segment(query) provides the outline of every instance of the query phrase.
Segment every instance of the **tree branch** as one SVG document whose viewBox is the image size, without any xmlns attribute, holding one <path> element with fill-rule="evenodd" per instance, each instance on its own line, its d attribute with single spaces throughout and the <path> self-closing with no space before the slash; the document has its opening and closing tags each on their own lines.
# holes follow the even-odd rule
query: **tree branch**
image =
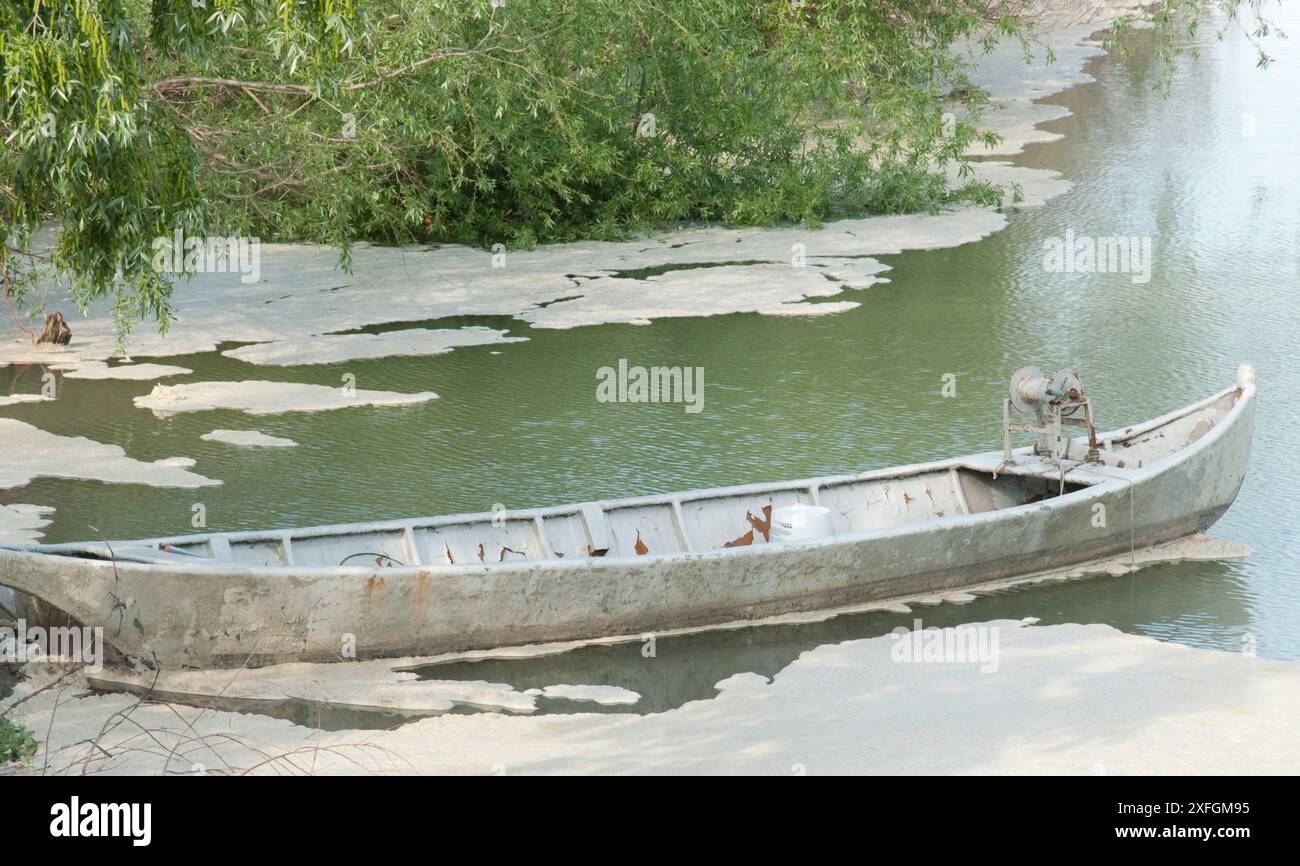
<svg viewBox="0 0 1300 866">
<path fill-rule="evenodd" d="M 252 91 L 298 95 L 310 98 L 315 97 L 315 93 L 304 85 L 280 84 L 241 80 L 190 76 L 192 77 L 174 77 L 159 80 L 152 85 L 152 89 L 159 94 L 167 90 L 184 89 L 195 86 L 218 86 Z"/>
</svg>

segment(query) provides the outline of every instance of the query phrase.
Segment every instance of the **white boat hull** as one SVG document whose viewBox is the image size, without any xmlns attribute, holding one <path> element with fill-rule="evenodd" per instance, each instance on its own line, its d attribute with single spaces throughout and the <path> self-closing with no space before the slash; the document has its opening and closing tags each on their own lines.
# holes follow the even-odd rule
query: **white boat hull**
<svg viewBox="0 0 1300 866">
<path fill-rule="evenodd" d="M 694 627 L 968 587 L 1106 557 L 1193 534 L 1211 526 L 1232 504 L 1245 476 L 1253 429 L 1255 375 L 1244 366 L 1235 386 L 1199 403 L 1135 427 L 1103 435 L 1105 464 L 1082 464 L 1083 443 L 1071 446 L 1062 496 L 1058 466 L 1021 449 L 1012 468 L 996 453 L 856 475 L 517 512 L 507 515 L 469 515 L 268 533 L 234 533 L 114 543 L 111 558 L 104 543 L 0 549 L 0 584 L 47 602 L 83 624 L 104 626 L 106 642 L 126 657 L 150 660 L 171 669 L 428 654 Z M 803 542 L 763 543 L 763 507 L 794 502 L 828 505 L 837 517 L 835 535 Z"/>
</svg>

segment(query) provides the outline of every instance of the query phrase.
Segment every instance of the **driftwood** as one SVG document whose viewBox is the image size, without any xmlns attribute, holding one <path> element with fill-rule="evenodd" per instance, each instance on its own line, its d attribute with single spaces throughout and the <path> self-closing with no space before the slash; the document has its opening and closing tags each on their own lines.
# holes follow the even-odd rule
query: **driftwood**
<svg viewBox="0 0 1300 866">
<path fill-rule="evenodd" d="M 70 343 L 71 332 L 60 312 L 56 312 L 47 316 L 42 330 L 35 340 L 37 344 L 46 343 L 64 345 Z"/>
</svg>

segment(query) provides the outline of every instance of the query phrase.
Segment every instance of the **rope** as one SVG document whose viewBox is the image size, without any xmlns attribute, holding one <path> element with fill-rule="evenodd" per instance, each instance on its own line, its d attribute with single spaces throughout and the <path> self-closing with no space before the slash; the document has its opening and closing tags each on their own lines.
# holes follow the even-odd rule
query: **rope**
<svg viewBox="0 0 1300 866">
<path fill-rule="evenodd" d="M 1130 566 L 1136 567 L 1135 544 L 1135 505 L 1133 489 L 1133 480 L 1129 477 L 1113 475 L 1100 470 L 1105 464 L 1089 464 L 1085 462 L 1079 462 L 1067 469 L 1065 463 L 1068 457 L 1059 458 L 1054 454 L 1044 455 L 1047 460 L 1056 465 L 1060 471 L 1060 495 L 1064 495 L 1065 477 L 1069 472 L 1082 468 L 1087 471 L 1103 477 L 1124 482 L 1127 486 L 1129 498 L 1130 534 Z M 1064 454 L 1068 454 L 1068 445 Z"/>
<path fill-rule="evenodd" d="M 1123 476 L 1117 476 L 1101 471 L 1097 468 L 1089 468 L 1088 471 L 1109 479 L 1123 481 L 1127 486 L 1129 497 L 1130 535 L 1130 565 L 1136 567 L 1135 548 L 1135 515 L 1134 486 L 1132 478 Z"/>
<path fill-rule="evenodd" d="M 404 568 L 405 564 L 388 555 L 376 552 L 359 552 L 347 556 L 339 562 L 340 567 L 350 559 L 363 556 L 373 556 L 377 558 L 384 559 Z"/>
</svg>

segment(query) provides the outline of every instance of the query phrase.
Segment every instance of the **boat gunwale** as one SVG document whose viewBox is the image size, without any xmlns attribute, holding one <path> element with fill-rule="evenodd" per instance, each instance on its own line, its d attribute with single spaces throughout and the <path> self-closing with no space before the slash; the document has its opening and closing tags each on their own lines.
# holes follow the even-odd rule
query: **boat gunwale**
<svg viewBox="0 0 1300 866">
<path fill-rule="evenodd" d="M 332 575 L 345 576 L 434 574 L 589 568 L 607 564 L 772 554 L 772 544 L 636 555 L 515 560 L 493 563 L 482 562 L 413 564 L 388 567 L 333 565 L 256 565 L 181 555 L 169 562 L 147 562 L 105 557 L 101 541 L 0 547 L 0 556 L 64 557 L 85 567 L 128 569 L 149 574 L 163 572 L 235 576 L 250 575 L 316 577 Z M 1086 495 L 1102 496 L 1117 486 L 1142 482 L 1214 444 L 1236 422 L 1256 393 L 1253 371 L 1233 385 L 1196 402 L 1148 420 L 1097 435 L 1098 442 L 1125 442 L 1207 407 L 1238 391 L 1234 406 L 1205 435 L 1155 461 L 1130 470 L 1106 465 L 1104 473 L 1080 462 L 1066 471 L 1083 473 L 1075 482 L 1087 485 L 1051 499 L 981 512 L 967 513 L 780 544 L 782 550 L 798 551 L 932 531 L 939 528 L 972 526 L 1006 519 L 1027 509 L 1050 508 Z M 908 477 L 951 469 L 1041 478 L 1050 464 L 999 467 L 1001 452 L 984 453 L 853 473 L 771 483 L 755 483 L 722 488 L 701 488 L 675 493 L 510 510 L 511 520 L 527 521 L 542 517 L 581 515 L 582 505 L 593 504 L 605 511 L 650 505 L 672 505 L 739 495 L 819 488 L 844 483 Z M 393 532 L 490 521 L 492 512 L 274 530 L 250 530 L 124 540 L 110 543 L 138 546 L 202 543 L 219 536 L 232 543 L 264 541 L 269 542 L 371 532 Z M 1014 449 L 1012 455 L 1030 455 L 1032 445 Z M 83 558 L 68 554 L 93 554 Z"/>
</svg>

